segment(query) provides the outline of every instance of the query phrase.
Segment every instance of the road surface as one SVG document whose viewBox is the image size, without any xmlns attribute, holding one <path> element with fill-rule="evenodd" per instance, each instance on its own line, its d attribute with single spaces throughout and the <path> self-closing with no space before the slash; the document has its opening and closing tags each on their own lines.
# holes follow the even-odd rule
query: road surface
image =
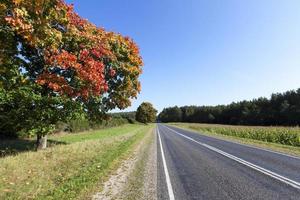
<svg viewBox="0 0 300 200">
<path fill-rule="evenodd" d="M 158 174 L 158 181 L 157 185 L 158 199 L 174 199 L 183 200 L 194 199 L 213 200 L 217 199 L 224 200 L 230 199 L 239 200 L 257 199 L 268 200 L 282 200 L 295 199 L 300 200 L 300 158 L 252 147 L 230 142 L 214 138 L 169 126 L 158 124 L 157 127 L 158 140 L 157 144 Z"/>
</svg>

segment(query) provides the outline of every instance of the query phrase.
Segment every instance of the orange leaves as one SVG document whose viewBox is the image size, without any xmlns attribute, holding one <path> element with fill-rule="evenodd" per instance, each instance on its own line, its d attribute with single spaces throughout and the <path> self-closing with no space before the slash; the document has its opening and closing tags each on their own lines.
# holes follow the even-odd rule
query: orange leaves
<svg viewBox="0 0 300 200">
<path fill-rule="evenodd" d="M 68 96 L 72 96 L 74 91 L 73 90 L 67 83 L 67 81 L 62 77 L 58 75 L 47 72 L 45 72 L 39 76 L 36 82 L 41 85 L 45 85 L 47 86 L 54 91 L 63 94 L 67 94 Z"/>
<path fill-rule="evenodd" d="M 47 60 L 48 64 L 52 65 L 56 65 L 63 69 L 67 69 L 71 67 L 78 68 L 80 67 L 78 63 L 77 62 L 77 57 L 74 55 L 64 50 L 62 50 L 62 52 L 52 56 L 48 58 L 44 58 Z"/>
<path fill-rule="evenodd" d="M 50 73 L 45 73 L 40 76 L 37 82 L 41 85 L 46 85 L 53 90 L 72 97 L 81 96 L 86 99 L 91 95 L 96 96 L 100 95 L 108 90 L 108 86 L 105 79 L 104 72 L 104 65 L 101 59 L 101 49 L 92 48 L 94 49 L 84 49 L 79 52 L 78 56 L 65 50 L 61 50 L 61 52 L 54 50 L 47 50 L 45 56 L 45 60 L 49 69 L 55 67 L 61 71 L 66 71 L 71 70 L 75 72 L 74 76 L 69 77 L 69 82 L 68 78 L 60 77 Z M 80 80 L 80 84 L 75 87 L 71 88 L 66 86 L 75 78 Z M 64 87 L 60 87 L 61 84 Z"/>
<path fill-rule="evenodd" d="M 67 12 L 67 17 L 70 25 L 73 26 L 74 26 L 81 31 L 82 30 L 90 23 L 86 20 L 81 18 L 78 14 L 74 12 L 73 4 L 67 5 L 66 3 L 65 5 Z"/>
<path fill-rule="evenodd" d="M 108 32 L 103 29 L 98 27 L 84 19 L 74 12 L 73 5 L 68 5 L 62 0 L 34 0 L 30 1 L 22 0 L 13 0 L 0 5 L 0 11 L 4 10 L 6 14 L 0 22 L 9 25 L 13 35 L 17 35 L 19 42 L 25 47 L 32 48 L 27 52 L 26 48 L 22 49 L 21 55 L 29 61 L 38 60 L 40 63 L 30 63 L 27 70 L 34 75 L 27 80 L 36 79 L 36 83 L 49 88 L 53 91 L 73 98 L 86 100 L 90 97 L 101 97 L 105 93 L 105 97 L 110 98 L 104 107 L 113 108 L 117 107 L 124 108 L 130 104 L 130 99 L 137 96 L 140 90 L 139 76 L 142 72 L 142 67 L 143 63 L 137 46 L 132 39 L 112 32 Z M 11 8 L 10 12 L 7 12 L 7 8 Z"/>
<path fill-rule="evenodd" d="M 27 44 L 33 47 L 44 48 L 50 46 L 59 46 L 57 45 L 61 40 L 61 34 L 59 28 L 63 29 L 65 25 L 65 12 L 61 11 L 56 11 L 56 7 L 55 2 L 58 6 L 60 0 L 55 1 L 49 0 L 34 0 L 30 1 L 20 0 L 13 0 L 6 3 L 6 9 L 4 13 L 6 12 L 5 21 L 15 33 L 19 37 L 24 39 Z M 59 8 L 63 10 L 63 7 Z"/>
<path fill-rule="evenodd" d="M 29 41 L 31 41 L 31 34 L 33 31 L 33 26 L 29 23 L 28 23 L 26 19 L 28 16 L 27 10 L 23 9 L 16 8 L 12 10 L 12 15 L 10 16 L 6 16 L 5 19 L 6 22 L 13 27 L 13 28 L 17 33 L 18 34 L 23 36 L 23 38 Z"/>
<path fill-rule="evenodd" d="M 17 5 L 21 3 L 23 1 L 21 0 L 12 0 L 15 5 Z"/>
</svg>

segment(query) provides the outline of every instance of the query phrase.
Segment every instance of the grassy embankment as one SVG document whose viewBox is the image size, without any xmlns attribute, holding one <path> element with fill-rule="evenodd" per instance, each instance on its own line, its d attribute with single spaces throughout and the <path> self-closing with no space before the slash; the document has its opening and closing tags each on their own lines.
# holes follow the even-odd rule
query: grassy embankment
<svg viewBox="0 0 300 200">
<path fill-rule="evenodd" d="M 273 150 L 298 156 L 300 156 L 300 127 L 273 127 L 251 126 L 240 126 L 226 125 L 208 124 L 186 123 L 169 123 L 171 125 L 197 132 L 211 136 L 216 137 L 227 140 L 253 145 L 258 147 L 267 148 Z"/>
<path fill-rule="evenodd" d="M 119 127 L 83 133 L 58 136 L 51 136 L 50 138 L 54 143 L 63 144 L 54 146 L 44 151 L 35 152 L 31 151 L 21 153 L 14 156 L 8 156 L 0 159 L 0 199 L 85 199 L 91 197 L 90 195 L 102 188 L 101 185 L 107 178 L 110 173 L 119 166 L 121 160 L 129 156 L 132 149 L 138 144 L 153 125 L 143 126 L 145 125 L 125 125 Z"/>
</svg>

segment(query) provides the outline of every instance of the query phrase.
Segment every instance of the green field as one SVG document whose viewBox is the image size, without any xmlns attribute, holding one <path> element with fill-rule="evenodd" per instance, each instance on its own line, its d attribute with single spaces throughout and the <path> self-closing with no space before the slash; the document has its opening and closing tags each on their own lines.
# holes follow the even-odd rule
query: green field
<svg viewBox="0 0 300 200">
<path fill-rule="evenodd" d="M 273 127 L 251 126 L 240 126 L 228 125 L 210 124 L 188 123 L 170 123 L 170 125 L 176 126 L 182 128 L 194 131 L 204 134 L 216 137 L 221 137 L 221 138 L 253 145 L 266 148 L 270 148 L 274 150 L 281 151 L 287 153 L 289 153 L 300 156 L 300 127 Z"/>
<path fill-rule="evenodd" d="M 110 172 L 116 168 L 122 159 L 129 155 L 130 151 L 146 134 L 154 125 L 124 125 L 124 126 L 90 132 L 57 136 L 50 136 L 52 143 L 62 144 L 51 147 L 46 150 L 37 152 L 31 151 L 20 153 L 15 156 L 7 156 L 0 159 L 0 199 L 86 199 L 97 190 L 101 190 L 101 183 L 106 179 Z"/>
</svg>

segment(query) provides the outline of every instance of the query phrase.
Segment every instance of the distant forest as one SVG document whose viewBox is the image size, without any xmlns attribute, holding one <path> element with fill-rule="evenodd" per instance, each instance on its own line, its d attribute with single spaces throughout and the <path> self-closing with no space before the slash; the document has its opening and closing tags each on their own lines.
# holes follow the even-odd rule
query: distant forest
<svg viewBox="0 0 300 200">
<path fill-rule="evenodd" d="M 178 107 L 178 106 L 166 108 L 158 115 L 158 120 L 162 122 L 180 122 L 203 123 L 231 124 L 234 125 L 272 125 L 295 126 L 300 125 L 300 88 L 297 90 L 293 90 L 282 93 L 271 94 L 271 98 L 260 98 L 249 101 L 234 102 L 228 105 L 206 106 L 188 106 Z"/>
</svg>

